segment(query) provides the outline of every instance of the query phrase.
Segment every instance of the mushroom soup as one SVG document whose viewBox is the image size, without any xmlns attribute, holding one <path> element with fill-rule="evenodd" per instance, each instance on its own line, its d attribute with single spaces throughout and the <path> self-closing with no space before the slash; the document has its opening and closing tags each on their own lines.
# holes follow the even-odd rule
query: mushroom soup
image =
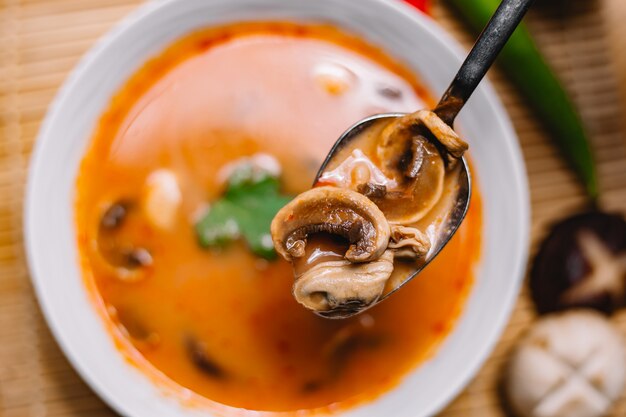
<svg viewBox="0 0 626 417">
<path fill-rule="evenodd" d="M 337 322 L 318 317 L 300 306 L 292 296 L 293 272 L 290 264 L 275 253 L 270 235 L 270 221 L 295 195 L 309 189 L 325 155 L 342 132 L 355 121 L 380 112 L 407 112 L 434 104 L 410 70 L 370 44 L 327 26 L 274 23 L 237 24 L 203 31 L 184 38 L 144 65 L 116 94 L 101 119 L 82 163 L 77 181 L 76 218 L 79 248 L 86 283 L 121 352 L 160 387 L 200 404 L 275 411 L 343 409 L 373 399 L 399 383 L 404 376 L 431 355 L 456 322 L 472 284 L 474 265 L 480 253 L 481 204 L 479 191 L 475 191 L 470 211 L 463 225 L 438 258 L 395 296 L 357 317 Z M 307 262 L 327 262 L 339 249 L 345 251 L 345 242 L 323 234 L 316 237 L 330 246 L 307 255 Z M 377 267 L 389 268 L 384 257 Z M 312 251 L 317 244 L 302 249 Z"/>
</svg>

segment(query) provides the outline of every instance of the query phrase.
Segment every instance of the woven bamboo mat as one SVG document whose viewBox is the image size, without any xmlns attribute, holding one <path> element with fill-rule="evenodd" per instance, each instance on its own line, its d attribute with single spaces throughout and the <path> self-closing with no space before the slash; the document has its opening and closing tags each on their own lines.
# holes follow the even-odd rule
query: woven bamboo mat
<svg viewBox="0 0 626 417">
<path fill-rule="evenodd" d="M 39 310 L 30 285 L 22 247 L 21 212 L 27 164 L 36 134 L 47 107 L 68 72 L 95 40 L 121 18 L 136 7 L 138 0 L 1 0 L 0 5 L 0 417 L 75 416 L 110 416 L 114 415 L 82 381 L 72 369 L 52 338 Z M 608 0 L 610 9 L 600 0 L 553 0 L 539 2 L 529 18 L 529 23 L 542 48 L 567 85 L 579 105 L 592 137 L 598 161 L 603 194 L 602 205 L 608 209 L 626 212 L 626 145 L 621 124 L 626 112 L 621 109 L 615 65 L 626 64 L 626 50 L 619 45 L 609 48 L 607 29 L 624 22 L 617 15 L 626 16 L 626 4 L 621 0 Z M 491 77 L 513 121 L 519 135 L 528 169 L 532 194 L 533 220 L 532 238 L 534 247 L 551 222 L 582 207 L 585 201 L 581 189 L 561 159 L 535 116 L 499 71 L 495 70 Z M 535 318 L 527 293 L 522 293 L 506 330 L 487 363 L 461 396 L 442 414 L 447 417 L 464 416 L 504 416 L 498 394 L 498 380 L 513 343 Z M 434 17 L 469 48 L 472 38 L 454 14 L 438 3 L 434 9 Z M 613 415 L 626 415 L 626 395 L 615 407 Z M 613 318 L 626 335 L 626 313 Z M 626 94 L 626 75 L 622 78 Z M 614 39 L 625 39 L 619 33 Z"/>
</svg>

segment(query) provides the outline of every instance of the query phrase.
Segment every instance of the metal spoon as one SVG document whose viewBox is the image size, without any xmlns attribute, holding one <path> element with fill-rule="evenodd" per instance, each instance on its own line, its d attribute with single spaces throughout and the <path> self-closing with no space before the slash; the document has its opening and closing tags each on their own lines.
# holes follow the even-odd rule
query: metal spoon
<svg viewBox="0 0 626 417">
<path fill-rule="evenodd" d="M 434 111 L 444 121 L 451 127 L 456 117 L 493 63 L 495 59 L 531 5 L 534 0 L 503 0 L 487 25 L 479 37 Z M 424 261 L 416 265 L 414 270 L 407 274 L 405 279 L 386 291 L 376 302 L 366 307 L 343 310 L 332 310 L 324 312 L 316 312 L 321 316 L 329 318 L 346 318 L 366 310 L 389 296 L 413 278 L 436 257 L 460 226 L 468 210 L 471 193 L 471 177 L 466 160 L 462 159 L 461 168 L 458 175 L 459 191 L 452 209 L 447 218 L 446 225 Z M 349 146 L 350 142 L 375 124 L 391 120 L 406 115 L 403 113 L 381 114 L 369 117 L 360 121 L 347 130 L 338 140 L 328 154 L 315 179 L 315 184 L 341 148 Z"/>
</svg>

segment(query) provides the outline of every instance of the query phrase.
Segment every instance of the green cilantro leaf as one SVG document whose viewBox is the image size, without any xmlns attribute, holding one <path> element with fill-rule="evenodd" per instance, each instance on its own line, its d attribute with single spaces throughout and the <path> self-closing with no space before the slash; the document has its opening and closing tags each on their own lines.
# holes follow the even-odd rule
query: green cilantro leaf
<svg viewBox="0 0 626 417">
<path fill-rule="evenodd" d="M 196 225 L 196 231 L 201 247 L 222 247 L 239 238 L 244 238 L 252 252 L 259 256 L 270 260 L 276 257 L 270 233 L 271 221 L 279 210 L 290 201 L 291 197 L 280 194 L 280 183 L 277 177 L 250 164 L 243 164 L 235 169 L 229 179 L 226 191 L 222 198 L 213 203 L 208 211 Z"/>
</svg>

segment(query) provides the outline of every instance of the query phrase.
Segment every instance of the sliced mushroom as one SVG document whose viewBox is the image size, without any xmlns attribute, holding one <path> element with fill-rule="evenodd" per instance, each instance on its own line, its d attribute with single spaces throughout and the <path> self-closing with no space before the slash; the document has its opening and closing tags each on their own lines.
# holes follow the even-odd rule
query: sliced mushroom
<svg viewBox="0 0 626 417">
<path fill-rule="evenodd" d="M 382 211 L 368 198 L 354 191 L 333 187 L 325 186 L 312 189 L 301 194 L 280 210 L 273 220 L 271 227 L 271 234 L 277 252 L 286 259 L 290 261 L 304 256 L 308 235 L 324 232 L 346 238 L 350 245 L 344 255 L 346 260 L 350 262 L 366 262 L 378 259 L 386 249 L 390 235 L 389 225 Z"/>
<path fill-rule="evenodd" d="M 152 255 L 148 250 L 132 243 L 129 237 L 125 235 L 127 228 L 132 228 L 137 221 L 137 216 L 136 203 L 126 200 L 121 200 L 110 205 L 104 212 L 100 220 L 97 231 L 97 252 L 100 256 L 104 267 L 112 272 L 110 273 L 121 281 L 129 283 L 140 281 L 146 277 L 148 269 L 153 263 Z"/>
<path fill-rule="evenodd" d="M 449 155 L 455 158 L 461 158 L 468 149 L 468 144 L 459 137 L 458 134 L 435 113 L 431 111 L 423 110 L 408 115 L 407 123 L 410 123 L 411 119 L 422 123 L 444 147 Z"/>
<path fill-rule="evenodd" d="M 517 346 L 509 362 L 504 380 L 508 401 L 516 415 L 522 417 L 596 417 L 605 416 L 612 403 L 622 394 L 626 380 L 626 354 L 621 333 L 609 321 L 601 315 L 590 310 L 574 310 L 564 313 L 550 315 L 539 320 Z"/>
<path fill-rule="evenodd" d="M 381 162 L 381 169 L 385 176 L 394 179 L 398 184 L 395 190 L 389 190 L 383 198 L 372 198 L 383 211 L 390 222 L 404 224 L 417 222 L 436 205 L 443 193 L 446 169 L 467 150 L 468 146 L 454 131 L 433 112 L 421 110 L 395 120 L 382 130 L 376 149 L 376 156 Z M 432 139 L 439 142 L 444 151 L 440 151 Z"/>
<path fill-rule="evenodd" d="M 468 145 L 444 122 L 433 112 L 422 110 L 387 122 L 383 122 L 374 125 L 360 137 L 353 140 L 350 153 L 344 152 L 342 161 L 323 173 L 318 179 L 318 184 L 352 189 L 365 195 L 375 202 L 384 213 L 390 223 L 407 224 L 418 222 L 440 201 L 445 187 L 447 171 L 454 167 L 454 161 L 462 156 Z"/>
<path fill-rule="evenodd" d="M 356 309 L 360 310 L 378 300 L 384 289 L 385 284 L 392 272 L 394 255 L 391 250 L 387 250 L 376 260 L 365 263 L 353 263 L 344 259 L 321 262 L 308 269 L 302 275 L 297 276 L 293 288 L 293 293 L 296 300 L 307 308 L 316 311 L 348 312 Z"/>
<path fill-rule="evenodd" d="M 428 254 L 432 246 L 431 238 L 436 232 L 423 233 L 422 229 L 441 222 L 441 216 L 446 214 L 447 199 L 443 199 L 444 187 L 453 191 L 456 187 L 455 179 L 459 166 L 456 162 L 467 148 L 467 144 L 433 112 L 420 111 L 389 122 L 387 118 L 377 119 L 350 139 L 349 145 L 338 149 L 337 157 L 327 163 L 325 172 L 318 177 L 318 187 L 303 193 L 281 210 L 273 220 L 271 231 L 276 251 L 294 265 L 295 282 L 293 289 L 296 300 L 308 308 L 320 312 L 322 316 L 331 317 L 359 311 L 377 301 L 385 290 L 394 268 L 394 258 L 417 262 Z M 328 243 L 311 237 L 325 233 L 345 239 L 345 247 L 329 249 Z"/>
<path fill-rule="evenodd" d="M 357 191 L 362 194 L 371 199 L 376 198 L 380 199 L 385 197 L 387 193 L 387 189 L 385 185 L 381 185 L 369 182 L 361 184 L 357 187 Z"/>
<path fill-rule="evenodd" d="M 418 221 L 437 203 L 443 193 L 445 174 L 445 164 L 436 146 L 425 137 L 415 133 L 412 129 L 403 127 L 404 117 L 385 128 L 377 147 L 377 156 L 382 161 L 381 168 L 385 175 L 395 180 L 398 184 L 395 190 L 391 190 L 382 198 L 372 198 L 386 215 L 389 221 L 406 224 Z"/>
<path fill-rule="evenodd" d="M 399 118 L 385 128 L 382 134 L 382 138 L 381 146 L 388 147 L 393 144 L 394 139 L 398 139 L 398 135 L 407 134 L 407 132 L 415 134 L 416 130 L 422 127 L 429 131 L 433 136 L 453 158 L 460 158 L 468 148 L 468 144 L 460 138 L 456 132 L 433 112 L 426 110 L 420 110 Z M 379 149 L 379 152 L 384 152 L 384 149 Z M 394 155 L 385 154 L 388 157 Z M 385 157 L 380 160 L 387 160 Z"/>
<path fill-rule="evenodd" d="M 431 243 L 427 235 L 422 232 L 417 228 L 398 225 L 391 225 L 391 237 L 388 248 L 393 249 L 396 257 L 410 259 L 418 259 L 426 256 L 431 247 Z"/>
</svg>

